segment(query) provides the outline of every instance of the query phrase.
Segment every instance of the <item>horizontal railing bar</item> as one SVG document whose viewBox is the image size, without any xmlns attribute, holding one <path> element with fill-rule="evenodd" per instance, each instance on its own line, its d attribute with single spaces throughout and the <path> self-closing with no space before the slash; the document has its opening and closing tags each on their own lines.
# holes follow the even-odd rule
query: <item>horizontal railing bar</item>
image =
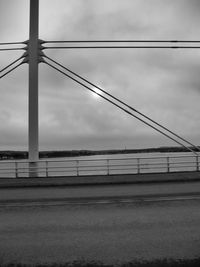
<svg viewBox="0 0 200 267">
<path fill-rule="evenodd" d="M 58 169 L 60 170 L 52 170 L 48 171 L 48 173 L 52 173 L 61 172 L 72 172 L 76 173 L 78 171 L 76 169 L 72 170 L 63 169 L 65 170 L 61 169 Z"/>
<path fill-rule="evenodd" d="M 109 168 L 109 171 L 114 171 L 114 170 L 118 171 L 125 170 L 136 170 L 136 171 L 139 169 L 132 167 L 128 168 L 119 168 L 121 169 L 115 168 Z"/>
<path fill-rule="evenodd" d="M 170 165 L 177 164 L 186 164 L 184 163 L 188 164 L 186 163 L 195 164 L 196 166 L 196 161 L 194 162 L 187 161 L 183 161 L 181 162 L 170 162 Z"/>
<path fill-rule="evenodd" d="M 20 176 L 20 174 L 27 174 L 27 175 L 31 173 L 35 173 L 35 171 L 29 171 L 31 172 L 25 171 L 20 171 L 22 172 L 17 172 L 18 176 Z M 43 171 L 40 171 L 36 173 L 39 174 L 44 173 L 44 174 L 47 172 Z"/>
<path fill-rule="evenodd" d="M 76 171 L 77 167 L 75 166 L 65 166 L 61 167 L 55 166 L 57 167 L 48 167 L 48 171 L 50 169 L 55 169 L 53 170 L 60 169 L 75 169 Z M 47 169 L 47 168 L 46 167 L 46 169 Z"/>
<path fill-rule="evenodd" d="M 46 171 L 47 167 L 43 166 L 45 167 L 26 167 L 22 168 L 24 167 L 18 168 L 16 169 L 19 170 L 30 170 L 30 169 L 35 171 L 36 170 L 37 171 L 42 170 Z M 53 169 L 68 168 L 72 168 L 76 169 L 76 166 L 62 166 L 60 167 L 57 166 L 53 167 L 48 167 L 48 169 Z"/>
<path fill-rule="evenodd" d="M 70 172 L 77 173 L 77 170 L 60 170 L 56 171 L 51 171 L 48 173 L 52 173 L 65 172 Z M 76 174 L 75 176 L 77 176 Z"/>
<path fill-rule="evenodd" d="M 1 170 L 0 168 L 0 173 L 2 169 L 4 172 L 4 170 L 13 171 L 15 172 L 17 170 L 14 168 L 2 168 Z"/>
<path fill-rule="evenodd" d="M 164 167 L 156 167 L 156 166 L 153 168 L 152 169 L 153 172 L 155 169 L 165 169 L 166 170 L 166 166 Z M 147 167 L 149 166 L 143 166 L 145 167 L 141 167 L 140 170 L 151 169 L 151 168 Z M 166 172 L 167 172 L 168 171 L 166 171 Z"/>
<path fill-rule="evenodd" d="M 146 159 L 150 160 L 159 159 L 165 159 L 170 158 L 168 159 L 175 158 L 194 158 L 196 159 L 197 157 L 200 158 L 200 154 L 199 156 L 188 155 L 184 155 L 182 156 L 168 156 L 144 157 L 137 157 L 117 158 L 95 159 L 74 159 L 60 160 L 62 161 L 56 160 L 44 160 L 34 161 L 34 163 L 45 164 L 46 162 L 50 163 L 54 162 L 55 163 L 75 162 L 77 161 L 81 162 L 88 161 L 105 161 L 110 160 L 108 161 L 129 160 L 135 160 L 139 159 L 141 160 Z M 21 164 L 29 164 L 33 162 L 31 161 L 10 161 L 0 160 L 0 164 L 5 164 L 9 163 L 14 164 L 16 163 Z"/>
<path fill-rule="evenodd" d="M 42 169 L 46 169 L 46 166 L 42 166 L 20 167 L 21 166 L 17 167 L 17 170 L 24 169 L 35 169 L 37 170 Z M 166 162 L 140 162 L 140 165 L 148 164 L 151 165 L 165 165 L 168 163 Z M 183 164 L 188 163 L 197 165 L 196 160 L 195 162 L 189 161 L 178 161 L 176 162 L 169 162 L 168 164 L 172 165 L 175 164 Z M 48 166 L 48 169 L 55 168 L 77 168 L 77 166 L 75 165 L 73 166 Z M 138 166 L 138 164 L 134 163 L 128 163 L 126 164 L 109 164 L 110 167 L 111 166 L 126 166 L 133 165 Z M 108 165 L 104 164 L 102 165 L 89 165 L 89 167 L 107 167 Z M 16 168 L 14 167 L 10 168 L 4 168 L 0 170 L 16 170 Z M 88 165 L 78 165 L 78 167 L 88 167 Z"/>
<path fill-rule="evenodd" d="M 186 168 L 188 167 L 193 168 L 197 166 L 195 164 L 194 166 L 188 165 L 183 165 L 185 166 L 181 165 L 179 166 L 171 166 L 171 168 Z"/>
<path fill-rule="evenodd" d="M 197 165 L 196 161 L 194 162 L 190 162 L 185 161 L 181 162 L 171 162 L 167 164 L 166 162 L 146 162 L 138 164 L 141 165 L 139 166 L 147 165 L 147 164 L 151 166 L 157 165 L 161 165 L 166 166 L 166 165 L 173 166 L 171 165 L 189 164 L 194 164 L 195 166 Z M 43 169 L 46 170 L 46 167 L 44 166 L 40 166 L 42 167 L 18 167 L 17 169 L 18 171 L 23 170 L 43 170 Z M 70 168 L 77 169 L 77 166 L 48 166 L 48 169 L 59 169 L 64 168 L 66 169 Z M 91 166 L 83 165 L 79 165 L 78 168 L 90 168 L 103 167 L 107 168 L 109 166 L 107 165 L 89 165 Z M 115 166 L 137 166 L 139 165 L 135 163 L 130 163 L 128 164 L 109 164 L 110 167 Z M 16 168 L 5 168 L 1 169 L 0 168 L 0 172 L 2 170 L 7 170 L 16 171 Z"/>
<path fill-rule="evenodd" d="M 138 169 L 142 170 L 140 169 L 152 169 L 150 168 L 152 167 L 148 165 L 149 166 L 145 165 L 141 167 Z M 162 169 L 166 169 L 166 166 L 157 166 L 159 167 L 156 166 L 152 168 L 153 169 L 157 169 L 155 168 Z M 121 170 L 120 169 L 114 168 L 110 168 L 110 170 L 115 170 L 113 169 L 117 170 Z M 138 168 L 132 168 L 137 170 Z M 131 169 L 130 167 L 129 169 Z"/>
<path fill-rule="evenodd" d="M 151 165 L 162 165 L 166 166 L 168 164 L 165 162 L 151 163 L 147 162 L 149 163 L 139 163 L 139 166 L 146 165 L 146 164 Z M 115 164 L 109 164 L 109 166 L 138 166 L 138 164 L 134 163 L 132 164 L 119 164 L 121 165 Z"/>
<path fill-rule="evenodd" d="M 2 172 L 1 174 L 0 172 L 0 177 L 2 177 L 4 175 L 8 176 L 6 177 L 15 176 L 16 178 L 16 175 L 13 171 L 12 173 L 8 172 Z"/>
</svg>

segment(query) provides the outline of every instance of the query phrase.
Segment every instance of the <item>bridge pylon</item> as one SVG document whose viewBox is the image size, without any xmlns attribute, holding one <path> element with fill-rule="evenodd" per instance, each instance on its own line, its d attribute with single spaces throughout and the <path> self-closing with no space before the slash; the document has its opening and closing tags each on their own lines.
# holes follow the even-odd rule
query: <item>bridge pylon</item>
<svg viewBox="0 0 200 267">
<path fill-rule="evenodd" d="M 29 77 L 29 86 L 28 109 L 28 114 L 29 119 L 28 128 L 28 148 L 29 170 L 29 177 L 37 177 L 37 162 L 39 159 L 39 119 L 38 112 L 39 114 L 38 107 L 38 74 L 39 52 L 38 54 L 39 48 L 39 37 L 38 39 L 39 33 L 39 0 L 30 0 L 30 26 L 29 24 L 30 29 L 29 33 L 28 50 Z"/>
</svg>

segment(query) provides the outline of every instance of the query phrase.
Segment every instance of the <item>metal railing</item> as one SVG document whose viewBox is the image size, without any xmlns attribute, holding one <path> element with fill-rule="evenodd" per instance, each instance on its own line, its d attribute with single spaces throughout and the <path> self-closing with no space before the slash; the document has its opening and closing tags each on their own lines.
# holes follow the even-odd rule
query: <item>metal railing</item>
<svg viewBox="0 0 200 267">
<path fill-rule="evenodd" d="M 92 175 L 101 175 L 124 174 L 158 173 L 164 172 L 169 173 L 169 172 L 192 171 L 199 171 L 200 167 L 199 161 L 199 156 L 183 155 L 185 156 L 174 156 L 140 157 L 125 157 L 100 159 L 85 159 L 55 160 L 41 160 L 37 162 L 32 163 L 28 161 L 0 161 L 0 178 L 4 178 L 37 177 L 71 176 Z"/>
</svg>

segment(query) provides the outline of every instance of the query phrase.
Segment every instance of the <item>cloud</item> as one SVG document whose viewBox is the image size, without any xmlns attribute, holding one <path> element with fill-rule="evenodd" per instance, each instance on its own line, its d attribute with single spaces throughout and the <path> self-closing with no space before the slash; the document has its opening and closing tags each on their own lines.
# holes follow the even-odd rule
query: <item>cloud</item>
<svg viewBox="0 0 200 267">
<path fill-rule="evenodd" d="M 10 0 L 1 0 L 0 5 L 0 22 L 1 42 L 3 42 L 24 41 L 24 40 L 28 39 L 28 33 L 29 29 L 28 24 L 28 19 L 29 13 L 27 12 L 28 10 L 28 1 L 24 0 L 18 0 L 14 1 Z"/>
<path fill-rule="evenodd" d="M 155 50 L 151 49 L 117 50 L 103 50 L 45 50 L 46 54 L 62 63 L 67 67 L 88 79 L 92 82 L 168 127 L 197 142 L 199 130 L 199 92 L 200 88 L 199 71 L 199 58 L 197 50 Z M 143 0 L 100 0 L 68 0 L 40 0 L 40 38 L 47 40 L 128 39 L 196 39 L 199 34 L 199 0 L 168 0 L 164 1 L 156 0 L 147 1 Z M 40 66 L 40 145 L 42 149 L 61 148 L 89 148 L 158 146 L 172 143 L 144 125 L 105 101 L 98 98 L 94 98 L 91 92 L 41 63 Z M 1 147 L 27 147 L 27 137 L 28 65 L 25 65 L 0 81 L 1 85 L 0 113 L 0 141 Z M 22 0 L 1 0 L 0 5 L 0 20 L 1 42 L 27 39 L 29 29 L 28 20 L 28 1 Z M 17 57 L 20 53 L 0 53 L 0 64 L 2 68 Z"/>
</svg>

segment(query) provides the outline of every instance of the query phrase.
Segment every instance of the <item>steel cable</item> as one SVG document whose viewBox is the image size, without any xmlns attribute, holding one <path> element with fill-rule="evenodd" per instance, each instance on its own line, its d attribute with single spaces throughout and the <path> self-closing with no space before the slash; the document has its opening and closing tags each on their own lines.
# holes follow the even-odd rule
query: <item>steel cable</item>
<svg viewBox="0 0 200 267">
<path fill-rule="evenodd" d="M 2 43 L 1 41 L 0 45 L 13 45 L 24 44 L 24 42 L 4 42 Z"/>
<path fill-rule="evenodd" d="M 67 77 L 74 81 L 80 85 L 84 87 L 92 92 L 96 94 L 107 101 L 114 105 L 128 114 L 137 119 L 148 126 L 160 133 L 166 137 L 172 140 L 186 149 L 193 153 L 197 156 L 199 155 L 194 151 L 188 147 L 187 147 L 183 144 L 178 141 L 167 134 L 163 132 L 147 122 L 137 116 L 124 108 L 120 106 L 111 100 L 104 96 L 103 96 L 83 83 L 81 82 L 69 75 L 64 72 L 46 61 L 44 58 L 42 62 L 46 64 L 52 68 L 63 74 Z"/>
<path fill-rule="evenodd" d="M 128 39 L 130 40 L 57 40 L 43 41 L 43 43 L 200 43 L 200 40 L 132 40 Z"/>
<path fill-rule="evenodd" d="M 42 49 L 199 49 L 200 47 L 200 46 L 45 46 L 44 48 L 44 45 Z"/>
<path fill-rule="evenodd" d="M 179 135 L 170 130 L 164 126 L 158 123 L 154 120 L 144 114 L 136 109 L 127 104 L 118 98 L 107 92 L 100 87 L 95 85 L 96 84 L 91 83 L 90 81 L 86 79 L 74 72 L 64 66 L 51 58 L 45 55 L 43 56 L 45 57 L 49 60 L 66 70 L 70 73 L 74 75 L 84 81 L 96 88 L 105 94 L 122 104 L 130 109 L 135 112 L 152 122 L 161 128 L 165 130 L 173 135 L 177 137 L 181 140 L 192 146 L 194 148 L 200 151 L 200 149 L 196 146 L 190 142 Z"/>
<path fill-rule="evenodd" d="M 26 47 L 22 47 L 24 48 L 6 48 L 0 49 L 0 51 L 13 51 L 22 50 L 26 50 Z"/>
<path fill-rule="evenodd" d="M 24 63 L 23 61 L 17 65 L 2 75 L 1 74 L 0 79 L 2 78 L 11 72 Z"/>
<path fill-rule="evenodd" d="M 17 62 L 25 56 L 22 56 L 12 62 L 8 65 L 2 69 L 1 68 L 0 73 L 4 71 L 11 66 Z"/>
</svg>

